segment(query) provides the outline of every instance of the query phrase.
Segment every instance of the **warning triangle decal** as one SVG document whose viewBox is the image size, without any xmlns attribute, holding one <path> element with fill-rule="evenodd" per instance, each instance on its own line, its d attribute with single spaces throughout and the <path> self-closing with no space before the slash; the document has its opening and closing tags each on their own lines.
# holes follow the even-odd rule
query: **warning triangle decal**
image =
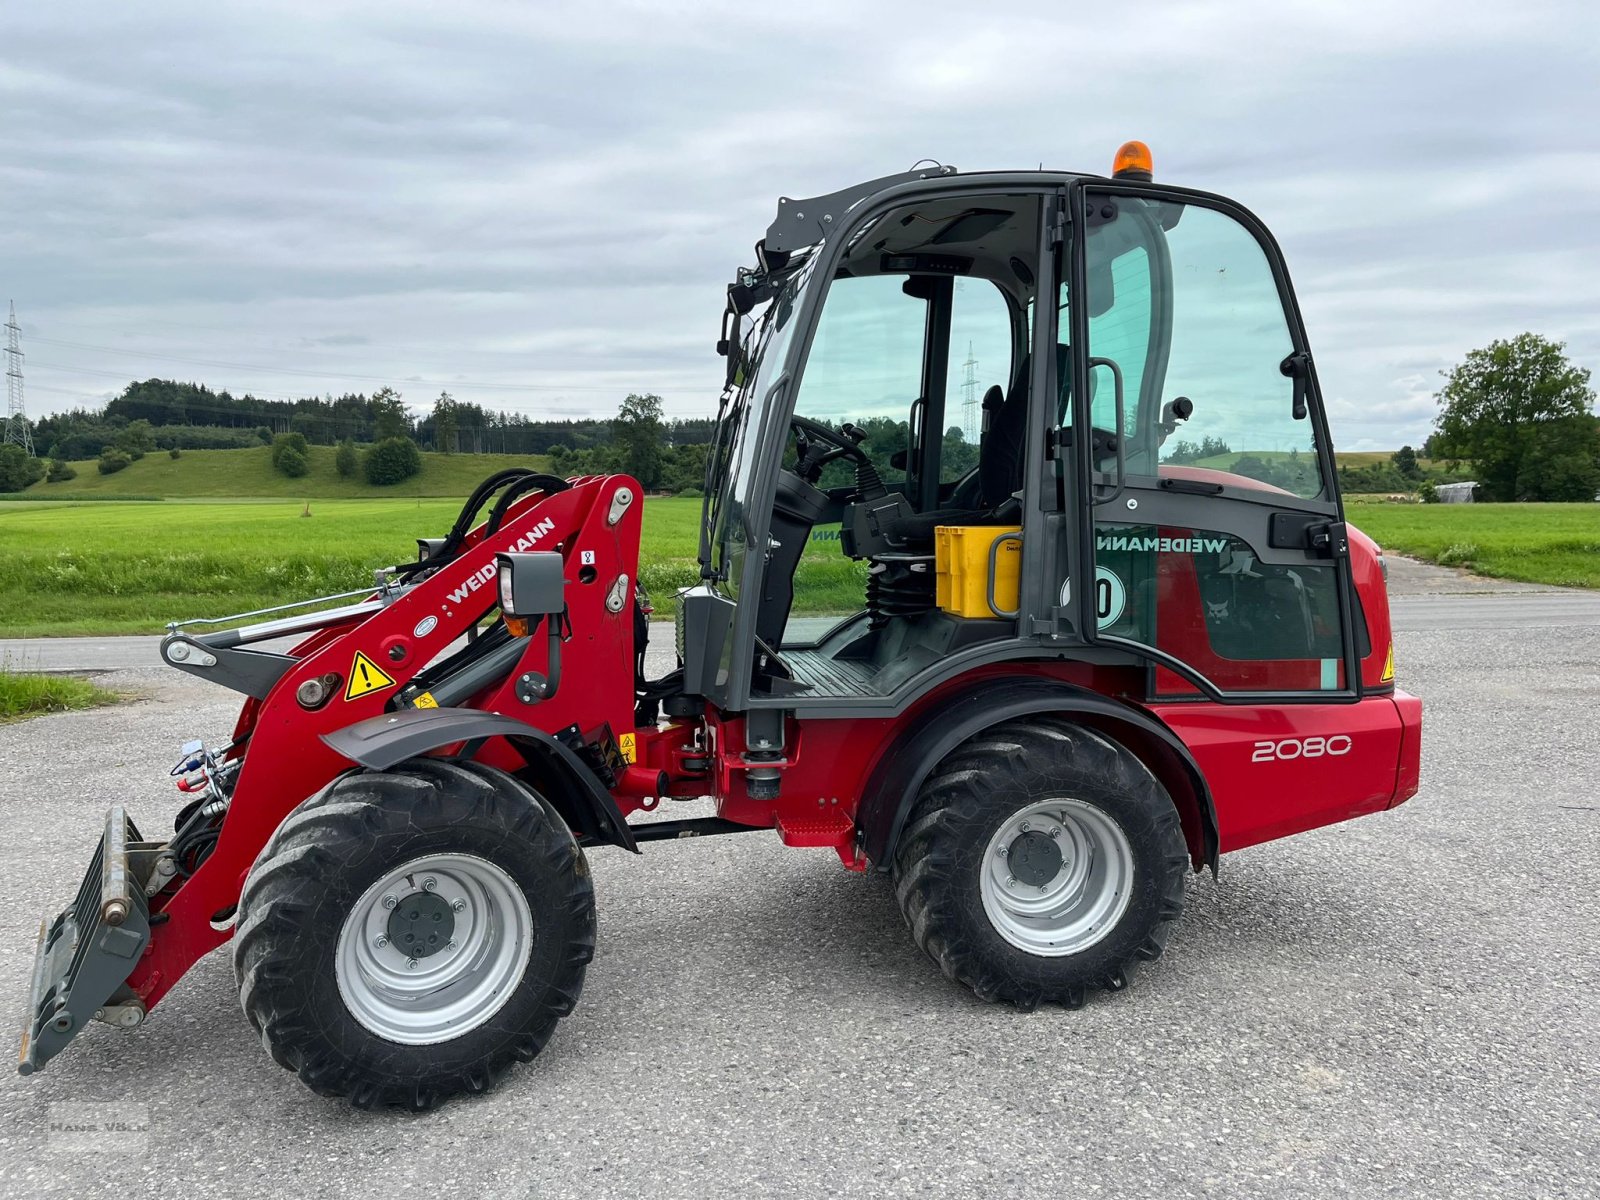
<svg viewBox="0 0 1600 1200">
<path fill-rule="evenodd" d="M 347 701 L 354 700 L 376 691 L 394 686 L 395 680 L 373 661 L 364 654 L 358 651 L 355 655 L 349 674 L 345 697 Z"/>
</svg>

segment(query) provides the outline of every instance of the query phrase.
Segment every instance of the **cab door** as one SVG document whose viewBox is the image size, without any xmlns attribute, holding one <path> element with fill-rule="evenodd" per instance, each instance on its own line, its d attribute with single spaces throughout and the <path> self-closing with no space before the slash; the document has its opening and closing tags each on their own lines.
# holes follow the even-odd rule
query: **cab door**
<svg viewBox="0 0 1600 1200">
<path fill-rule="evenodd" d="M 1294 696 L 1327 701 L 1359 695 L 1360 640 L 1330 445 L 1301 324 L 1277 247 L 1252 216 L 1226 201 L 1192 192 L 1083 181 L 1068 192 L 1074 237 L 1062 318 L 1071 324 L 1073 400 L 1062 414 L 1059 439 L 1073 448 L 1082 518 L 1077 593 L 1064 581 L 1063 604 L 1074 609 L 1088 641 L 1134 650 L 1150 664 L 1152 698 L 1204 695 L 1224 701 Z"/>
</svg>

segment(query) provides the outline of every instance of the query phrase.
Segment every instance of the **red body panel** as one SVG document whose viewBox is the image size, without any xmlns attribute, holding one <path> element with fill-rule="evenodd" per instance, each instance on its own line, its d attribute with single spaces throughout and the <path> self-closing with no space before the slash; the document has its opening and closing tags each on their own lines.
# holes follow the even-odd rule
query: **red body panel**
<svg viewBox="0 0 1600 1200">
<path fill-rule="evenodd" d="M 1419 698 L 1397 690 L 1393 697 L 1403 725 L 1403 740 L 1393 803 L 1400 804 L 1417 794 L 1420 784 L 1422 702 Z"/>
<path fill-rule="evenodd" d="M 1210 783 L 1217 812 L 1222 852 L 1226 852 L 1387 808 L 1394 802 L 1405 740 L 1401 712 L 1391 697 L 1375 697 L 1354 704 L 1237 706 L 1190 702 L 1153 705 L 1150 710 L 1183 739 Z"/>
</svg>

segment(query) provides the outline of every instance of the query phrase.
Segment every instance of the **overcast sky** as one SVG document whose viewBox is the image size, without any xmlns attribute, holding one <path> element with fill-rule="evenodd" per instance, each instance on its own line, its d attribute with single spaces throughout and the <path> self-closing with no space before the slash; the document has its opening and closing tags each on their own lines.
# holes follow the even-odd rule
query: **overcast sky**
<svg viewBox="0 0 1600 1200">
<path fill-rule="evenodd" d="M 133 377 L 167 376 L 275 398 L 395 385 L 419 409 L 446 387 L 459 398 L 542 416 L 609 414 L 630 389 L 662 393 L 670 416 L 710 414 L 722 369 L 713 352 L 724 286 L 773 215 L 777 195 L 809 196 L 932 158 L 970 169 L 1038 166 L 1105 172 L 1120 141 L 1139 136 L 1153 147 L 1158 178 L 1233 195 L 1276 230 L 1299 289 L 1340 449 L 1391 448 L 1427 435 L 1439 370 L 1488 340 L 1530 329 L 1565 340 L 1578 363 L 1600 369 L 1600 10 L 1592 3 L 1199 3 L 1165 4 L 705 3 L 659 6 L 434 3 L 193 5 L 74 3 L 8 5 L 0 57 L 0 299 L 14 297 L 24 337 L 29 414 L 103 401 Z"/>
</svg>

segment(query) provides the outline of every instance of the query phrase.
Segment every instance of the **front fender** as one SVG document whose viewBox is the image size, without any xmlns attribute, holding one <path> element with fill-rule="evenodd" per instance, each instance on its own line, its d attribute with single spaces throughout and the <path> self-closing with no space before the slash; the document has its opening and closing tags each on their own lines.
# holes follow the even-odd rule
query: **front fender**
<svg viewBox="0 0 1600 1200">
<path fill-rule="evenodd" d="M 341 756 L 371 770 L 386 770 L 399 763 L 449 745 L 501 737 L 513 745 L 529 765 L 568 784 L 568 797 L 549 797 L 578 833 L 638 853 L 636 842 L 613 797 L 580 757 L 553 735 L 508 716 L 471 709 L 443 706 L 383 714 L 322 735 L 323 742 Z"/>
<path fill-rule="evenodd" d="M 857 818 L 865 853 L 879 871 L 887 870 L 905 824 L 924 781 L 940 761 L 963 742 L 986 729 L 1018 717 L 1050 713 L 1077 720 L 1120 743 L 1142 760 L 1163 784 L 1180 811 L 1197 870 L 1204 866 L 1217 873 L 1220 841 L 1213 796 L 1202 772 L 1184 742 L 1160 720 L 1136 707 L 1060 681 L 1005 677 L 983 679 L 942 699 L 934 709 L 920 713 L 880 758 L 868 781 Z"/>
</svg>

